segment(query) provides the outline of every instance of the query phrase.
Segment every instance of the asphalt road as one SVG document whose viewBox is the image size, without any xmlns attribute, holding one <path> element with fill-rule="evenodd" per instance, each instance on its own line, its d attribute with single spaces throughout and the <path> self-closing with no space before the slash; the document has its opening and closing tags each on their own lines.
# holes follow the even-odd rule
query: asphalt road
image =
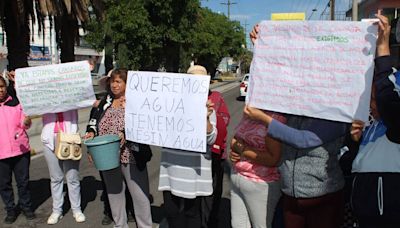
<svg viewBox="0 0 400 228">
<path fill-rule="evenodd" d="M 103 227 L 105 228 L 113 226 L 102 226 L 101 221 L 103 217 L 103 204 L 100 200 L 101 190 L 101 182 L 97 171 L 93 166 L 88 163 L 86 156 L 84 156 L 81 161 L 80 168 L 82 201 L 81 205 L 83 211 L 86 216 L 86 222 L 78 224 L 73 218 L 69 203 L 66 197 L 64 205 L 64 217 L 58 224 L 51 226 L 55 228 L 88 227 Z M 33 205 L 37 218 L 31 221 L 27 221 L 23 215 L 20 215 L 16 222 L 11 225 L 6 225 L 0 221 L 0 228 L 32 228 L 49 227 L 46 223 L 48 216 L 51 214 L 52 204 L 49 175 L 47 165 L 43 156 L 39 154 L 35 156 L 32 160 L 30 168 L 30 182 Z M 154 199 L 152 206 L 153 227 L 166 227 L 165 218 L 163 209 L 162 193 L 157 191 L 159 170 L 160 154 L 160 150 L 156 147 L 152 147 L 153 151 L 153 157 L 148 166 L 151 193 Z M 231 114 L 231 122 L 229 126 L 229 138 L 232 137 L 234 127 L 237 125 L 242 115 L 242 110 L 245 102 L 238 98 L 239 94 L 239 83 L 234 82 L 227 84 L 223 84 L 214 89 L 222 92 Z M 229 195 L 230 188 L 229 173 L 230 167 L 226 162 L 223 191 L 223 198 L 220 213 L 221 218 L 219 227 L 227 228 L 230 227 L 230 204 Z M 6 214 L 4 209 L 0 211 L 0 218 L 3 219 Z M 136 227 L 135 223 L 129 223 L 129 227 Z M 3 203 L 1 200 L 0 208 L 4 207 Z M 82 123 L 87 121 L 83 119 Z M 15 189 L 15 180 L 13 183 Z M 64 190 L 67 189 L 65 184 Z"/>
</svg>

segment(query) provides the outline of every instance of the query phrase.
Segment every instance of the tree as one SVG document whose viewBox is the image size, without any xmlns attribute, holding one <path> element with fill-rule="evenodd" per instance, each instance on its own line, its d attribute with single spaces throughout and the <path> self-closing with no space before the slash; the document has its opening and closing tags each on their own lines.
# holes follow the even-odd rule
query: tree
<svg viewBox="0 0 400 228">
<path fill-rule="evenodd" d="M 186 59 L 188 50 L 192 44 L 192 37 L 195 32 L 195 25 L 199 22 L 200 4 L 198 0 L 166 0 L 162 1 L 156 0 L 147 0 L 145 6 L 149 13 L 149 19 L 154 28 L 154 34 L 156 37 L 157 41 L 161 43 L 161 46 L 155 49 L 154 52 L 155 57 L 160 65 L 164 66 L 167 71 L 174 72 L 185 71 L 186 69 L 182 63 L 182 59 Z"/>
<path fill-rule="evenodd" d="M 2 24 L 5 31 L 7 35 L 7 40 L 8 54 L 7 56 L 10 68 L 28 67 L 28 63 L 27 59 L 30 51 L 29 38 L 30 33 L 29 24 L 29 18 L 33 13 L 33 7 L 32 2 L 26 1 L 14 0 L 16 1 L 10 0 L 3 1 L 0 5 L 0 12 Z"/>
<path fill-rule="evenodd" d="M 11 67 L 15 68 L 28 66 L 27 60 L 30 50 L 29 38 L 31 31 L 30 22 L 39 24 L 39 33 L 44 27 L 45 17 L 49 17 L 50 21 L 55 22 L 57 41 L 61 50 L 61 61 L 64 62 L 74 61 L 75 57 L 74 52 L 74 48 L 75 44 L 78 40 L 78 21 L 83 25 L 89 18 L 89 14 L 88 9 L 90 5 L 90 0 L 65 0 L 61 1 L 49 0 L 0 0 L 0 20 L 7 36 L 8 60 Z M 100 17 L 103 6 L 102 0 L 91 0 L 92 6 Z"/>
<path fill-rule="evenodd" d="M 88 33 L 85 39 L 97 50 L 101 50 L 106 46 L 104 40 L 110 37 L 109 52 L 113 53 L 118 65 L 132 69 L 156 71 L 162 66 L 169 72 L 185 72 L 193 57 L 197 59 L 198 63 L 206 66 L 208 70 L 213 74 L 218 63 L 225 56 L 240 57 L 243 51 L 241 47 L 245 42 L 242 28 L 238 22 L 229 21 L 226 17 L 201 8 L 198 0 L 166 0 L 162 1 L 156 0 L 109 0 L 106 5 L 104 20 L 100 21 L 93 17 L 87 27 Z"/>
<path fill-rule="evenodd" d="M 208 72 L 212 75 L 214 75 L 217 67 L 222 58 L 229 56 L 237 59 L 246 51 L 241 47 L 245 42 L 245 38 L 243 28 L 241 27 L 239 22 L 229 20 L 226 16 L 215 13 L 206 8 L 201 9 L 200 20 L 195 26 L 195 32 L 193 35 L 193 39 L 191 42 L 191 47 L 188 51 L 193 54 L 196 63 L 205 66 Z"/>
<path fill-rule="evenodd" d="M 88 33 L 85 38 L 95 49 L 100 50 L 107 46 L 106 52 L 115 56 L 118 67 L 124 67 L 130 69 L 148 69 L 152 67 L 154 63 L 152 56 L 152 52 L 154 48 L 160 46 L 156 41 L 152 25 L 148 19 L 148 13 L 144 6 L 144 2 L 141 0 L 123 0 L 119 1 L 108 1 L 106 4 L 105 9 L 104 19 L 100 21 L 95 17 L 89 22 L 87 27 Z M 107 43 L 104 42 L 108 39 Z"/>
</svg>

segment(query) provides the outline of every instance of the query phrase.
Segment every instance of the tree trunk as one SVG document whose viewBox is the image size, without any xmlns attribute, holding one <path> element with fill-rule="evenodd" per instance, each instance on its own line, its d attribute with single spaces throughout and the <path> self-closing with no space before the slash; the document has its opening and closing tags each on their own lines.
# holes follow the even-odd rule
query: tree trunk
<svg viewBox="0 0 400 228">
<path fill-rule="evenodd" d="M 111 37 L 108 35 L 106 35 L 105 38 L 105 52 L 104 50 L 105 56 L 104 55 L 105 60 L 104 62 L 105 66 L 105 74 L 109 74 L 107 73 L 114 68 L 113 63 L 113 45 Z"/>
<path fill-rule="evenodd" d="M 77 19 L 65 13 L 62 17 L 61 20 L 57 20 L 55 21 L 62 22 L 58 25 L 60 29 L 60 43 L 59 43 L 61 51 L 60 57 L 61 63 L 71 62 L 75 61 L 75 56 L 74 52 L 76 37 L 77 39 L 78 28 L 78 24 Z"/>
<path fill-rule="evenodd" d="M 16 6 L 17 8 L 16 2 L 13 0 L 11 1 L 6 1 L 5 6 L 5 21 L 4 19 L 5 30 L 7 37 L 7 47 L 8 53 L 7 57 L 8 61 L 9 69 L 14 69 L 28 66 L 28 56 L 30 52 L 29 33 L 30 35 L 29 24 L 28 20 L 26 20 L 21 24 L 18 20 L 17 16 L 13 13 L 17 11 Z"/>
<path fill-rule="evenodd" d="M 167 72 L 177 72 L 179 71 L 180 55 L 180 46 L 178 43 L 171 41 L 165 46 L 164 50 L 165 62 L 165 67 Z"/>
</svg>

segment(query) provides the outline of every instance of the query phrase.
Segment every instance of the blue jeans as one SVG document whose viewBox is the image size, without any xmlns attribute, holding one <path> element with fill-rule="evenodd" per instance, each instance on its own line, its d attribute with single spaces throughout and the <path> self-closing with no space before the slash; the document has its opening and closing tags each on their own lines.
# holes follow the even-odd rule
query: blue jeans
<svg viewBox="0 0 400 228">
<path fill-rule="evenodd" d="M 29 211 L 32 210 L 30 190 L 29 189 L 29 174 L 30 156 L 30 152 L 14 157 L 3 159 L 0 160 L 0 194 L 5 205 L 5 210 L 9 213 L 15 210 L 14 195 L 12 185 L 12 174 L 13 172 L 17 184 L 18 194 L 18 204 L 19 208 L 25 211 Z"/>
</svg>

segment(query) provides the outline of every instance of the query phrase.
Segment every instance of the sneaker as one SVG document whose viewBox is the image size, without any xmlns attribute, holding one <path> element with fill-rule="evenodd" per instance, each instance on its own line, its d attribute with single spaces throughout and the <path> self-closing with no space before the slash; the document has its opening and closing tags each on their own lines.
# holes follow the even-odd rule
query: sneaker
<svg viewBox="0 0 400 228">
<path fill-rule="evenodd" d="M 23 210 L 22 212 L 24 216 L 25 216 L 27 220 L 32 220 L 36 218 L 36 216 L 33 211 L 29 210 Z"/>
<path fill-rule="evenodd" d="M 84 214 L 81 212 L 76 212 L 78 213 L 74 213 L 73 216 L 78 224 L 79 223 L 85 222 L 86 218 Z"/>
<path fill-rule="evenodd" d="M 48 225 L 52 225 L 56 224 L 62 219 L 63 215 L 59 213 L 53 212 L 48 219 L 47 222 Z"/>
<path fill-rule="evenodd" d="M 8 212 L 6 218 L 5 216 L 4 223 L 7 224 L 11 224 L 15 222 L 18 216 L 18 214 L 14 212 Z"/>
<path fill-rule="evenodd" d="M 110 225 L 113 221 L 111 217 L 107 215 L 104 215 L 103 219 L 102 220 L 102 225 Z"/>
</svg>

